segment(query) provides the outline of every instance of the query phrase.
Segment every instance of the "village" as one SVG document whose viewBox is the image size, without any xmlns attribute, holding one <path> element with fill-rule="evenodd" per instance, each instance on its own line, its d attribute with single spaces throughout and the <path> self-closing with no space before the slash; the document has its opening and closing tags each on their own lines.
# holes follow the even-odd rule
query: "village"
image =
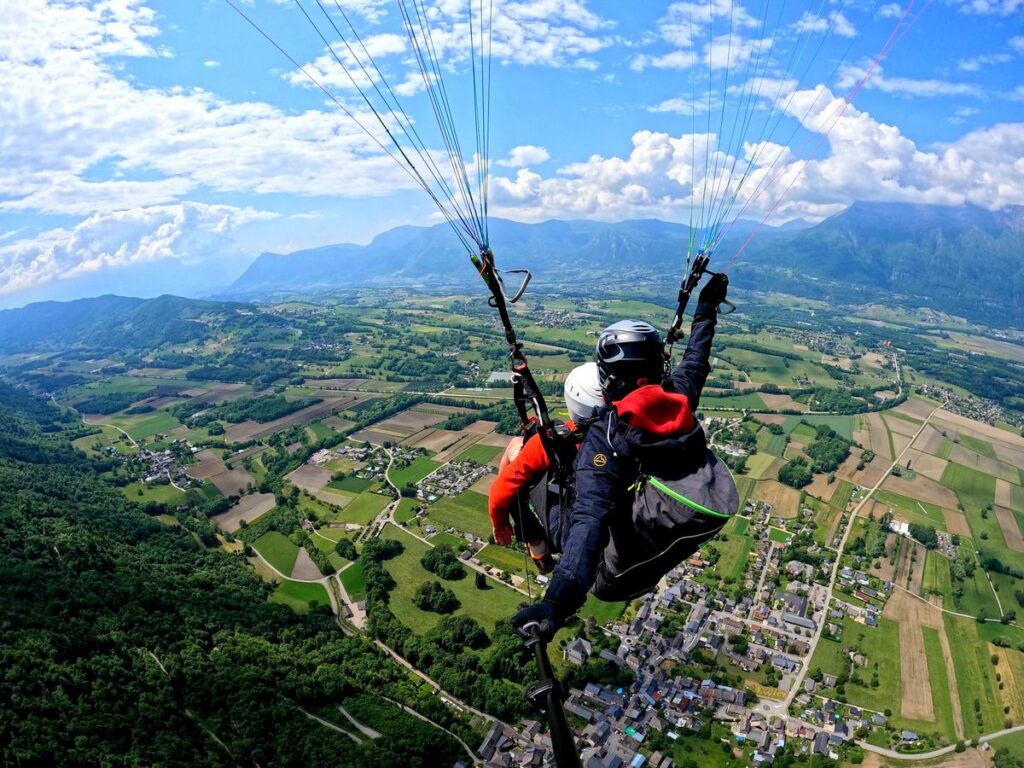
<svg viewBox="0 0 1024 768">
<path fill-rule="evenodd" d="M 651 749 L 650 744 L 665 745 L 698 735 L 705 749 L 721 748 L 752 766 L 771 765 L 783 748 L 796 757 L 816 755 L 836 759 L 863 752 L 854 742 L 867 736 L 872 729 L 884 730 L 895 748 L 912 748 L 920 742 L 918 733 L 889 729 L 888 715 L 844 703 L 826 694 L 843 683 L 836 675 L 808 669 L 818 641 L 843 643 L 842 625 L 848 619 L 870 631 L 878 626 L 880 607 L 894 586 L 856 568 L 856 555 L 837 571 L 835 597 L 826 586 L 834 562 L 828 559 L 816 567 L 797 560 L 783 560 L 785 547 L 767 537 L 772 505 L 750 501 L 745 511 L 754 515 L 756 549 L 752 552 L 745 572 L 745 596 L 737 600 L 707 586 L 705 575 L 711 564 L 696 555 L 673 570 L 640 604 L 633 617 L 605 628 L 601 638 L 574 637 L 561 650 L 566 663 L 582 667 L 592 656 L 630 673 L 632 685 L 614 688 L 594 683 L 568 690 L 565 708 L 575 726 L 585 768 L 617 768 L 624 766 L 677 767 L 667 748 Z M 495 724 L 479 750 L 489 768 L 550 764 L 550 742 L 536 722 L 525 722 L 517 732 Z M 860 652 L 849 651 L 850 669 L 867 671 L 873 661 Z M 849 593 L 862 607 L 841 598 Z M 751 686 L 751 678 L 765 680 L 765 684 Z"/>
</svg>

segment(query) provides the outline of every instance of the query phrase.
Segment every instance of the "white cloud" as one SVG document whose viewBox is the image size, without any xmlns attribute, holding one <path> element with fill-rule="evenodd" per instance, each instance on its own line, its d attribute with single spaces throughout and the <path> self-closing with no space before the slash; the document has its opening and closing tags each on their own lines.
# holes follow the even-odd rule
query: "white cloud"
<svg viewBox="0 0 1024 768">
<path fill-rule="evenodd" d="M 953 5 L 957 5 L 962 12 L 983 15 L 993 15 L 1008 16 L 1024 9 L 1024 0 L 949 0 Z"/>
<path fill-rule="evenodd" d="M 1007 63 L 1014 59 L 1010 54 L 1002 53 L 996 54 L 984 54 L 962 59 L 958 62 L 957 66 L 960 71 L 971 72 L 979 72 L 983 67 Z"/>
<path fill-rule="evenodd" d="M 899 3 L 888 3 L 879 7 L 876 12 L 876 18 L 893 18 L 897 19 L 904 15 L 904 9 Z"/>
<path fill-rule="evenodd" d="M 207 68 L 216 68 L 221 66 L 221 62 L 216 60 L 205 60 L 202 65 Z"/>
<path fill-rule="evenodd" d="M 1009 42 L 1010 47 L 1019 55 L 1024 56 L 1024 35 L 1020 36 L 1016 36 L 1010 39 Z"/>
<path fill-rule="evenodd" d="M 852 38 L 858 35 L 855 25 L 840 11 L 832 11 L 825 16 L 807 11 L 794 25 L 794 31 L 800 34 L 815 32 L 823 33 L 830 32 L 838 37 Z"/>
<path fill-rule="evenodd" d="M 513 179 L 496 179 L 493 184 L 495 212 L 530 221 L 557 216 L 610 220 L 651 215 L 686 222 L 692 202 L 698 206 L 704 188 L 739 196 L 732 214 L 755 220 L 771 212 L 770 222 L 777 223 L 796 218 L 819 220 L 858 200 L 954 205 L 969 203 L 997 209 L 1024 201 L 1024 124 L 1006 124 L 975 131 L 957 141 L 932 148 L 922 148 L 891 125 L 883 124 L 821 87 L 792 93 L 780 106 L 812 135 L 807 144 L 796 150 L 770 142 L 743 145 L 737 167 L 745 168 L 748 160 L 756 159 L 744 185 L 737 189 L 738 176 L 713 171 L 730 167 L 734 158 L 715 149 L 714 138 L 700 134 L 679 136 L 645 131 L 634 134 L 632 151 L 625 157 L 593 156 L 586 161 L 565 166 L 550 178 L 524 169 Z"/>
<path fill-rule="evenodd" d="M 141 208 L 92 216 L 71 229 L 57 229 L 0 246 L 0 295 L 13 293 L 56 280 L 72 278 L 101 270 L 126 268 L 133 265 L 170 259 L 197 261 L 223 250 L 229 240 L 229 233 L 240 225 L 273 215 L 250 209 L 188 202 L 178 205 Z"/>
<path fill-rule="evenodd" d="M 959 83 L 935 79 L 916 79 L 885 76 L 881 67 L 875 67 L 866 83 L 866 88 L 901 96 L 917 97 L 969 96 L 977 98 L 985 98 L 985 92 L 981 87 L 966 83 Z M 837 85 L 841 89 L 850 89 L 862 80 L 868 70 L 866 65 L 845 64 L 840 67 Z"/>
<path fill-rule="evenodd" d="M 546 148 L 532 145 L 524 145 L 513 148 L 510 152 L 508 158 L 497 162 L 497 165 L 518 169 L 528 167 L 546 162 L 550 159 L 550 154 Z"/>
</svg>

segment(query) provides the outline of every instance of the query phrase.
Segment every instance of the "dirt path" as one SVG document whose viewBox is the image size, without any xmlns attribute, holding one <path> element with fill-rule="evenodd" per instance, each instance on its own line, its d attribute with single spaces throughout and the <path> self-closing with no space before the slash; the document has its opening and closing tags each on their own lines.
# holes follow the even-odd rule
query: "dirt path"
<svg viewBox="0 0 1024 768">
<path fill-rule="evenodd" d="M 400 708 L 408 714 L 417 718 L 427 723 L 444 732 L 453 738 L 464 748 L 471 759 L 474 766 L 482 765 L 481 760 L 471 748 L 459 737 L 456 734 L 411 708 L 397 701 L 391 699 L 385 696 L 381 696 L 381 698 Z"/>
<path fill-rule="evenodd" d="M 299 707 L 299 711 L 303 713 L 306 717 L 316 722 L 325 727 L 347 736 L 357 745 L 360 745 L 364 742 L 354 734 L 331 722 L 317 716 Z"/>
<path fill-rule="evenodd" d="M 370 739 L 376 739 L 380 738 L 382 734 L 357 721 L 344 707 L 339 704 L 337 708 L 342 715 L 347 719 L 365 736 Z"/>
</svg>

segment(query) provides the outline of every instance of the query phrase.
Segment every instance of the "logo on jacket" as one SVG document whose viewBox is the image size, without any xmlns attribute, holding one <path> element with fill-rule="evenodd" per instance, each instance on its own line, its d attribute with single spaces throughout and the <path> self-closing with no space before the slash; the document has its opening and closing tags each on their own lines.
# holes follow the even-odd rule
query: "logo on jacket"
<svg viewBox="0 0 1024 768">
<path fill-rule="evenodd" d="M 607 463 L 607 455 L 599 453 L 594 456 L 593 461 L 593 465 L 597 467 L 604 467 Z"/>
</svg>

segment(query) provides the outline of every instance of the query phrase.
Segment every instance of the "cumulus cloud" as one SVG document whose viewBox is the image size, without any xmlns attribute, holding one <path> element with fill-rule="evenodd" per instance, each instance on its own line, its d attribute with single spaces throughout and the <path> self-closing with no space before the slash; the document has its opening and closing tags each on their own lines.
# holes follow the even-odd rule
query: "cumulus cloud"
<svg viewBox="0 0 1024 768">
<path fill-rule="evenodd" d="M 934 79 L 918 79 L 886 76 L 881 67 L 876 66 L 866 84 L 866 88 L 900 96 L 929 98 L 934 97 L 961 96 L 984 98 L 986 93 L 978 85 Z M 859 83 L 868 71 L 868 65 L 843 64 L 840 68 L 837 84 L 840 89 L 849 89 Z"/>
<path fill-rule="evenodd" d="M 56 229 L 0 246 L 0 295 L 13 293 L 60 279 L 67 279 L 102 270 L 127 268 L 132 265 L 171 259 L 198 261 L 223 249 L 229 241 L 229 233 L 242 224 L 274 215 L 247 208 L 191 203 L 169 206 L 157 206 L 93 215 L 71 229 Z"/>
<path fill-rule="evenodd" d="M 1024 124 L 1003 124 L 969 133 L 959 141 L 923 149 L 896 128 L 854 108 L 825 87 L 795 91 L 779 105 L 811 135 L 805 145 L 792 149 L 769 141 L 743 145 L 737 158 L 717 148 L 715 136 L 637 132 L 628 156 L 593 156 L 586 161 L 568 165 L 549 178 L 531 171 L 520 171 L 514 179 L 495 179 L 495 208 L 501 213 L 532 221 L 553 216 L 604 219 L 650 216 L 686 221 L 692 204 L 699 210 L 704 189 L 729 190 L 738 200 L 731 213 L 753 220 L 767 215 L 776 224 L 796 218 L 819 220 L 858 200 L 957 205 L 968 203 L 995 209 L 1020 203 L 1024 195 Z M 740 175 L 723 173 L 736 160 L 741 169 L 752 163 L 743 185 L 739 186 Z"/>
<path fill-rule="evenodd" d="M 978 72 L 984 67 L 1011 62 L 1013 58 L 1010 54 L 1002 53 L 995 54 L 983 54 L 959 60 L 957 66 L 960 71 L 969 72 Z"/>
<path fill-rule="evenodd" d="M 1024 36 L 1015 36 L 1008 41 L 1010 46 L 1018 55 L 1024 56 Z"/>
<path fill-rule="evenodd" d="M 952 4 L 958 6 L 962 12 L 983 15 L 993 15 L 1008 16 L 1024 10 L 1024 0 L 949 0 Z"/>
<path fill-rule="evenodd" d="M 496 162 L 501 166 L 513 168 L 524 168 L 543 163 L 550 159 L 550 154 L 546 148 L 532 145 L 523 145 L 513 148 L 510 152 L 507 159 Z"/>
</svg>

